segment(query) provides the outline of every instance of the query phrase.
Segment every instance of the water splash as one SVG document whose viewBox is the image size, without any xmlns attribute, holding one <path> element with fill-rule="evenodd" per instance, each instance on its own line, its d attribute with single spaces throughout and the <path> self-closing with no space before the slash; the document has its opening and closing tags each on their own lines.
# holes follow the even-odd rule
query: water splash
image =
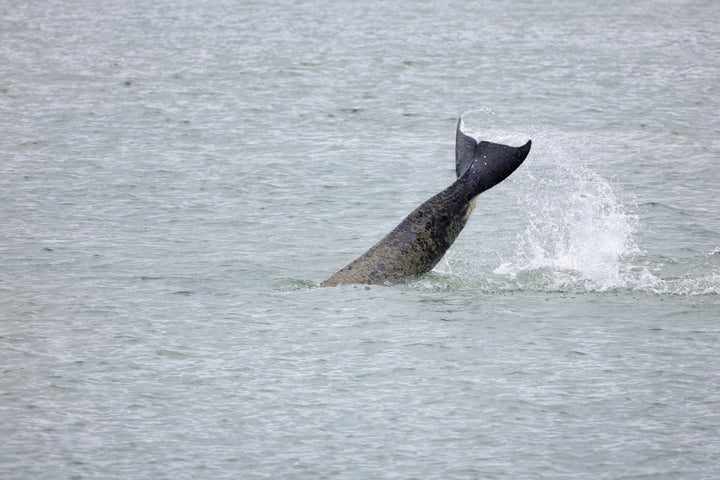
<svg viewBox="0 0 720 480">
<path fill-rule="evenodd" d="M 508 276 L 522 284 L 538 283 L 545 288 L 564 289 L 604 290 L 625 287 L 626 283 L 621 267 L 621 260 L 640 253 L 633 237 L 638 225 L 637 217 L 628 213 L 608 182 L 594 172 L 561 160 L 550 169 L 545 169 L 544 177 L 529 176 L 530 183 L 521 202 L 529 213 L 529 223 L 524 233 L 520 235 L 514 256 L 495 269 L 494 273 Z"/>
<path fill-rule="evenodd" d="M 534 163 L 527 168 L 518 204 L 528 212 L 528 222 L 524 232 L 518 236 L 514 253 L 494 270 L 494 274 L 504 276 L 514 282 L 517 289 L 594 292 L 622 289 L 647 293 L 694 296 L 720 293 L 720 255 L 717 250 L 707 253 L 695 251 L 687 257 L 666 258 L 645 253 L 636 242 L 642 224 L 639 217 L 616 194 L 610 182 L 583 164 L 573 147 L 575 140 L 562 133 L 541 131 L 533 134 L 543 142 Z M 579 145 L 577 150 L 592 151 L 588 146 Z"/>
<path fill-rule="evenodd" d="M 520 291 L 601 292 L 621 289 L 655 294 L 690 295 L 720 294 L 720 247 L 709 253 L 697 252 L 688 259 L 670 258 L 648 255 L 638 245 L 637 238 L 642 225 L 632 202 L 629 208 L 615 192 L 612 184 L 585 163 L 583 155 L 598 149 L 580 136 L 550 129 L 530 126 L 520 129 L 515 125 L 508 125 L 492 110 L 485 109 L 466 113 L 463 118 L 463 130 L 477 137 L 495 142 L 520 145 L 532 137 L 533 143 L 532 158 L 514 176 L 513 193 L 516 197 L 516 209 L 508 214 L 514 215 L 518 223 L 526 225 L 522 232 L 518 233 L 508 253 L 501 254 L 499 265 L 472 266 L 472 272 L 485 271 L 482 277 L 469 280 L 468 287 L 491 291 Z M 440 282 L 445 287 L 454 283 L 445 277 L 464 270 L 462 262 L 452 262 L 436 272 L 446 279 Z"/>
<path fill-rule="evenodd" d="M 489 108 L 466 113 L 463 117 L 463 128 L 469 133 L 477 137 L 500 143 L 521 144 L 528 138 L 533 138 L 532 157 L 514 177 L 517 181 L 513 189 L 517 199 L 517 221 L 528 225 L 515 239 L 516 248 L 493 271 L 497 282 L 506 282 L 519 289 L 602 291 L 626 286 L 622 260 L 641 253 L 635 242 L 635 233 L 638 227 L 638 217 L 627 212 L 622 202 L 615 194 L 609 182 L 583 164 L 582 158 L 574 149 L 585 150 L 582 140 L 557 131 L 533 127 L 528 127 L 519 132 L 517 126 L 509 126 Z"/>
</svg>

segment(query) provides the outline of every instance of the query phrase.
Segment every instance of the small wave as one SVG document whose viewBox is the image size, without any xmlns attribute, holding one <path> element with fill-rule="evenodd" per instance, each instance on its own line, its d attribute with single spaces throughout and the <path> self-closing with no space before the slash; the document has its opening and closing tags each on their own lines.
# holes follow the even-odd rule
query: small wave
<svg viewBox="0 0 720 480">
<path fill-rule="evenodd" d="M 576 270 L 547 267 L 525 269 L 511 276 L 497 273 L 475 276 L 469 275 L 466 271 L 451 273 L 442 273 L 434 272 L 411 282 L 409 287 L 418 290 L 441 291 L 471 291 L 494 294 L 522 292 L 533 292 L 571 294 L 633 292 L 657 295 L 697 296 L 710 295 L 720 295 L 720 271 L 697 275 L 686 274 L 678 277 L 662 278 L 646 268 L 628 265 L 623 267 L 621 280 L 611 285 L 604 283 L 598 284 L 596 280 L 584 277 L 582 273 Z"/>
<path fill-rule="evenodd" d="M 678 275 L 663 275 L 663 261 L 651 258 L 649 264 L 656 266 L 646 266 L 628 265 L 625 270 L 624 275 L 627 288 L 637 291 L 663 295 L 699 296 L 704 295 L 720 295 L 720 268 L 692 268 Z"/>
<path fill-rule="evenodd" d="M 284 292 L 312 289 L 318 286 L 318 283 L 309 280 L 294 278 L 283 278 L 273 281 L 273 288 L 275 291 Z"/>
</svg>

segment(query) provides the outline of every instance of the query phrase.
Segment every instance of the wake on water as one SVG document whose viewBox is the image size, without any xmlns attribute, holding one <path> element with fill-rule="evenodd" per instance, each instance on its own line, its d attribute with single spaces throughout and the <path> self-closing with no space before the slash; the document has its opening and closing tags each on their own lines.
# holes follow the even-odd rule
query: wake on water
<svg viewBox="0 0 720 480">
<path fill-rule="evenodd" d="M 688 271 L 681 275 L 663 278 L 658 274 L 662 269 L 661 260 L 647 257 L 635 240 L 641 224 L 638 215 L 631 213 L 614 191 L 610 183 L 583 163 L 581 155 L 573 149 L 581 146 L 585 152 L 588 146 L 579 144 L 576 136 L 571 137 L 561 132 L 528 126 L 523 132 L 502 124 L 491 110 L 467 113 L 464 117 L 464 130 L 480 139 L 515 145 L 523 144 L 528 137 L 534 139 L 530 160 L 514 175 L 517 200 L 517 214 L 514 221 L 528 225 L 515 240 L 514 252 L 489 269 L 483 269 L 482 278 L 477 278 L 478 270 L 460 261 L 456 263 L 452 251 L 449 260 L 444 259 L 431 278 L 414 282 L 417 287 L 450 286 L 445 282 L 463 278 L 485 291 L 518 291 L 601 292 L 613 290 L 626 290 L 662 294 L 696 295 L 720 293 L 720 269 L 712 264 L 720 263 L 720 248 L 706 256 L 703 263 L 711 266 L 699 272 Z"/>
</svg>

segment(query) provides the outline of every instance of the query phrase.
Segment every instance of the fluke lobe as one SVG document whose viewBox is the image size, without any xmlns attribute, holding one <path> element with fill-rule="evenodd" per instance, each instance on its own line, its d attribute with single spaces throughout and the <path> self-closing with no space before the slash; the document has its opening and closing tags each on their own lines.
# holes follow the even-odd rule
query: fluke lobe
<svg viewBox="0 0 720 480">
<path fill-rule="evenodd" d="M 458 121 L 456 137 L 456 169 L 457 179 L 453 184 L 423 203 L 405 218 L 399 225 L 365 253 L 321 283 L 321 287 L 343 284 L 392 284 L 427 273 L 438 263 L 464 227 L 473 209 L 478 195 L 501 182 L 519 167 L 530 151 L 531 141 L 520 147 L 515 147 L 483 141 L 479 142 L 462 131 L 462 118 Z"/>
</svg>

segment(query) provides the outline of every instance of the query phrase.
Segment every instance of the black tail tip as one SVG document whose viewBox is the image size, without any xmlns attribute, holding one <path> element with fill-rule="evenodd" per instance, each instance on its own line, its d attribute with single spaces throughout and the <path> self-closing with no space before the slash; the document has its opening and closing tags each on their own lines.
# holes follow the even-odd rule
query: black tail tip
<svg viewBox="0 0 720 480">
<path fill-rule="evenodd" d="M 519 146 L 519 151 L 522 155 L 524 160 L 524 158 L 529 154 L 532 144 L 532 140 L 530 138 L 525 144 L 520 147 Z"/>
</svg>

